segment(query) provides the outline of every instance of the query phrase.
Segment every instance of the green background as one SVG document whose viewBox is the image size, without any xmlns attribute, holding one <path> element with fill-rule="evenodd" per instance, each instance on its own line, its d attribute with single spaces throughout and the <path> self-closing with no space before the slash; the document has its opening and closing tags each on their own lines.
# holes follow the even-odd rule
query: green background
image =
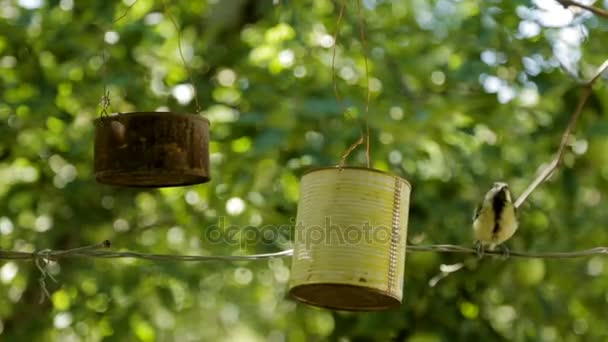
<svg viewBox="0 0 608 342">
<path fill-rule="evenodd" d="M 301 174 L 312 167 L 335 165 L 346 148 L 359 137 L 358 122 L 344 113 L 333 93 L 331 64 L 338 3 L 327 0 L 277 2 L 249 0 L 172 1 L 168 6 L 180 27 L 184 53 L 191 66 L 203 113 L 211 122 L 212 182 L 203 185 L 157 190 L 119 189 L 95 183 L 92 169 L 94 124 L 105 83 L 110 94 L 112 112 L 151 111 L 164 107 L 178 112 L 195 111 L 195 103 L 180 104 L 172 94 L 176 86 L 190 82 L 177 50 L 177 34 L 160 1 L 139 0 L 119 22 L 131 2 L 55 0 L 0 0 L 0 248 L 6 250 L 66 249 L 111 240 L 114 248 L 160 253 L 217 254 L 267 253 L 291 247 L 289 238 L 278 237 L 271 243 L 210 244 L 204 238 L 206 229 L 223 217 L 227 224 L 244 226 L 285 225 L 295 216 Z M 411 244 L 447 243 L 472 246 L 471 217 L 474 207 L 494 181 L 507 181 L 516 195 L 522 192 L 541 166 L 550 161 L 581 90 L 577 80 L 589 78 L 608 55 L 606 40 L 608 21 L 577 9 L 566 10 L 553 1 L 450 0 L 368 1 L 363 1 L 370 74 L 371 107 L 365 115 L 366 80 L 356 1 L 347 1 L 336 53 L 337 84 L 344 104 L 353 117 L 366 118 L 370 124 L 373 167 L 407 178 L 413 184 L 408 239 Z M 602 256 L 571 260 L 503 260 L 454 254 L 408 253 L 403 306 L 396 310 L 374 313 L 344 313 L 309 307 L 287 299 L 290 258 L 240 263 L 183 263 L 128 260 L 70 259 L 48 267 L 58 282 L 46 279 L 52 298 L 40 304 L 39 270 L 30 262 L 0 262 L 0 340 L 7 341 L 324 341 L 474 341 L 608 341 L 608 265 Z M 508 244 L 513 250 L 566 251 L 608 244 L 607 213 L 608 159 L 607 86 L 599 79 L 568 145 L 562 169 L 532 195 L 520 211 L 521 228 Z M 363 165 L 366 153 L 359 148 L 348 161 L 352 165 Z M 440 276 L 451 265 L 463 266 L 456 272 Z M 109 57 L 104 68 L 102 51 Z"/>
</svg>

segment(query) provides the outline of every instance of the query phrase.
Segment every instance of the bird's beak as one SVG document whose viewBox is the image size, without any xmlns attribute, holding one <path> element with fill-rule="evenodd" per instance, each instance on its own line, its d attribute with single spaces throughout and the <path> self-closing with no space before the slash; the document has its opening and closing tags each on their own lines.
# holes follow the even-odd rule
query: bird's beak
<svg viewBox="0 0 608 342">
<path fill-rule="evenodd" d="M 504 193 L 505 197 L 509 203 L 512 199 L 511 198 L 511 193 L 510 193 L 508 185 L 505 183 L 500 183 L 496 185 L 498 186 L 497 193 Z"/>
</svg>

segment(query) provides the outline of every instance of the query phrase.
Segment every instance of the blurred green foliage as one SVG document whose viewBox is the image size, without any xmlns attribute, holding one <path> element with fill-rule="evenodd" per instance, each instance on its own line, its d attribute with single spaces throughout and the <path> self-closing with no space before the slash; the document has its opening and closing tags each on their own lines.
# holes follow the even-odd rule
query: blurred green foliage
<svg viewBox="0 0 608 342">
<path fill-rule="evenodd" d="M 97 185 L 92 174 L 93 121 L 99 113 L 99 99 L 107 85 L 113 111 L 194 110 L 187 72 L 179 57 L 176 31 L 159 0 L 138 0 L 121 20 L 132 1 L 0 0 L 0 248 L 9 250 L 66 249 L 110 239 L 115 248 L 161 253 L 234 254 L 275 251 L 290 246 L 289 239 L 277 238 L 272 243 L 206 244 L 204 231 L 223 217 L 227 224 L 244 226 L 286 225 L 296 213 L 299 177 L 310 167 L 335 165 L 343 152 L 359 135 L 357 123 L 345 116 L 333 93 L 331 67 L 338 3 L 328 0 L 233 0 L 171 1 L 169 7 L 180 27 L 184 54 L 191 66 L 205 116 L 211 120 L 212 182 L 204 185 L 157 190 L 130 190 Z M 40 305 L 39 271 L 29 262 L 0 262 L 0 340 L 7 341 L 156 341 L 388 341 L 494 341 L 604 341 L 608 339 L 608 266 L 605 257 L 576 260 L 480 260 L 460 255 L 408 254 L 404 302 L 399 310 L 375 313 L 332 312 L 296 303 L 286 298 L 290 259 L 235 263 L 157 263 L 128 260 L 66 260 L 49 268 L 59 283 L 47 282 L 52 297 Z M 549 161 L 580 92 L 575 77 L 586 79 L 608 55 L 605 39 L 608 21 L 577 9 L 565 9 L 550 0 L 526 1 L 482 0 L 364 0 L 372 102 L 367 118 L 372 132 L 372 166 L 406 177 L 413 185 L 409 231 L 410 244 L 471 244 L 470 221 L 474 206 L 494 181 L 507 180 L 516 194 L 522 191 L 542 164 Z M 521 229 L 509 243 L 513 249 L 543 251 L 570 250 L 608 244 L 607 214 L 608 167 L 607 88 L 600 79 L 569 144 L 562 170 L 533 194 L 521 212 Z M 337 81 L 345 104 L 357 118 L 364 117 L 365 82 L 363 53 L 355 3 L 349 0 L 336 51 Z M 464 264 L 461 270 L 439 279 L 441 265 Z M 348 162 L 364 163 L 364 152 L 358 150 Z"/>
</svg>

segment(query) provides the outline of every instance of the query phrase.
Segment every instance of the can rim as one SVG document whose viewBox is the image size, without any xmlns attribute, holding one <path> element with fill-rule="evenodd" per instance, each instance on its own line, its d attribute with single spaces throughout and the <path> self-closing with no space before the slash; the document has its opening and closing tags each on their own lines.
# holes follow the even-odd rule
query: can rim
<svg viewBox="0 0 608 342">
<path fill-rule="evenodd" d="M 102 116 L 95 119 L 94 122 L 98 123 L 109 119 L 117 119 L 127 117 L 134 117 L 140 115 L 165 116 L 190 117 L 194 119 L 198 119 L 204 121 L 209 125 L 210 121 L 205 117 L 198 114 L 190 113 L 179 112 L 163 111 L 145 111 L 141 112 L 128 112 L 122 113 L 120 112 L 116 113 L 112 113 L 107 116 Z"/>
<path fill-rule="evenodd" d="M 365 167 L 355 166 L 342 166 L 336 165 L 338 166 L 331 166 L 312 168 L 305 171 L 302 176 L 303 176 L 320 171 L 333 170 L 337 170 L 339 171 L 345 169 L 374 172 L 374 173 L 378 173 L 399 179 L 405 183 L 411 190 L 412 187 L 409 181 L 402 177 L 397 175 L 395 175 L 386 171 Z"/>
</svg>

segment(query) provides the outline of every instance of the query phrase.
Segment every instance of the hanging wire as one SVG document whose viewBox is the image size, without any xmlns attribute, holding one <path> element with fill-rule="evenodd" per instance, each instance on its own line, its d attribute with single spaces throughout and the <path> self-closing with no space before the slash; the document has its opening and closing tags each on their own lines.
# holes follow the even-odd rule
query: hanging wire
<svg viewBox="0 0 608 342">
<path fill-rule="evenodd" d="M 102 106 L 100 114 L 102 117 L 106 117 L 110 114 L 107 113 L 111 103 L 110 102 L 109 90 L 107 88 L 107 59 L 106 52 L 107 54 L 106 48 L 106 44 L 104 40 L 104 48 L 102 52 L 102 63 L 103 92 L 101 99 L 101 106 Z"/>
<path fill-rule="evenodd" d="M 361 1 L 357 0 L 358 15 L 359 19 L 360 36 L 362 47 L 362 51 L 364 59 L 365 72 L 366 82 L 366 95 L 365 116 L 366 138 L 366 153 L 367 167 L 370 168 L 370 162 L 371 158 L 370 151 L 370 139 L 369 116 L 369 110 L 371 95 L 369 75 L 368 59 L 368 55 L 366 38 L 366 34 L 365 21 L 362 10 Z"/>
<path fill-rule="evenodd" d="M 39 303 L 44 303 L 45 299 L 50 298 L 50 294 L 47 288 L 46 283 L 46 279 L 49 278 L 57 284 L 57 280 L 47 270 L 47 266 L 50 262 L 44 256 L 52 250 L 45 249 L 38 252 L 33 253 L 32 259 L 35 265 L 40 272 L 40 276 L 38 279 L 41 291 L 41 294 Z"/>
<path fill-rule="evenodd" d="M 169 9 L 165 0 L 163 0 L 163 4 L 166 14 L 176 29 L 177 35 L 177 40 L 179 55 L 185 69 L 186 69 L 192 90 L 194 94 L 194 98 L 197 114 L 202 111 L 198 98 L 198 91 L 194 82 L 193 73 L 183 54 L 181 29 L 180 29 L 175 18 Z M 103 92 L 100 105 L 101 105 L 100 116 L 108 116 L 109 109 L 111 104 L 109 91 L 107 87 L 107 57 L 108 53 L 107 48 L 107 44 L 104 38 L 104 47 L 102 53 L 102 60 Z M 126 17 L 130 12 L 130 11 L 137 2 L 136 0 L 131 4 L 129 5 L 121 15 L 111 22 L 115 24 Z"/>
<path fill-rule="evenodd" d="M 104 36 L 104 40 L 102 52 L 102 72 L 103 92 L 100 103 L 101 107 L 100 116 L 103 117 L 107 117 L 109 114 L 111 102 L 110 97 L 110 93 L 107 84 L 108 73 L 107 69 L 108 57 L 108 43 L 106 42 Z M 121 15 L 112 21 L 113 25 L 117 23 L 128 15 L 133 6 L 138 2 L 135 0 L 125 10 Z M 104 30 L 104 35 L 106 31 L 108 30 Z"/>
<path fill-rule="evenodd" d="M 364 60 L 366 85 L 365 117 L 361 126 L 359 139 L 352 144 L 341 157 L 339 166 L 343 168 L 349 155 L 360 145 L 365 143 L 366 149 L 366 165 L 369 169 L 371 165 L 371 150 L 370 139 L 369 116 L 369 110 L 371 95 L 369 76 L 369 72 L 367 48 L 365 22 L 362 10 L 362 6 L 360 0 L 357 0 L 357 6 L 359 22 L 359 30 L 362 47 L 362 52 Z M 338 41 L 340 24 L 344 13 L 345 5 L 344 0 L 342 0 L 340 4 L 340 9 L 336 26 L 336 31 L 334 37 L 334 46 L 332 60 L 332 78 L 336 99 L 340 102 L 339 93 L 337 87 L 335 67 L 335 60 L 336 48 Z"/>
<path fill-rule="evenodd" d="M 336 22 L 336 26 L 333 38 L 334 44 L 332 51 L 332 81 L 334 93 L 336 100 L 343 109 L 344 108 L 339 91 L 337 86 L 336 75 L 335 61 L 340 28 L 344 13 L 345 7 L 345 0 L 341 0 L 340 5 L 338 17 Z"/>
<path fill-rule="evenodd" d="M 193 78 L 193 73 L 190 66 L 187 62 L 184 56 L 181 43 L 182 39 L 181 30 L 175 18 L 172 14 L 167 4 L 166 0 L 163 0 L 163 4 L 165 12 L 174 26 L 178 36 L 177 41 L 179 54 L 184 67 L 188 74 L 189 79 L 194 95 L 194 99 L 197 113 L 201 113 L 202 109 L 199 103 L 198 96 L 198 91 Z"/>
<path fill-rule="evenodd" d="M 342 110 L 346 113 L 347 117 L 352 118 L 352 116 L 349 111 L 345 108 L 340 95 L 337 83 L 335 63 L 337 47 L 339 39 L 339 33 L 346 6 L 345 5 L 345 0 L 340 0 L 340 6 L 334 34 L 334 43 L 332 55 L 332 80 L 335 98 Z M 367 140 L 368 152 L 369 150 L 369 128 L 366 121 L 365 125 L 366 129 L 364 130 L 363 124 L 360 125 L 360 137 L 352 144 L 349 147 L 340 158 L 339 167 L 343 167 L 345 164 L 348 157 L 356 148 Z M 369 153 L 367 155 L 367 166 L 370 167 L 370 162 Z M 366 77 L 367 75 L 367 58 L 365 55 L 366 71 Z M 369 101 L 366 106 L 366 113 L 369 106 Z M 367 131 L 367 136 L 364 132 Z"/>
</svg>

